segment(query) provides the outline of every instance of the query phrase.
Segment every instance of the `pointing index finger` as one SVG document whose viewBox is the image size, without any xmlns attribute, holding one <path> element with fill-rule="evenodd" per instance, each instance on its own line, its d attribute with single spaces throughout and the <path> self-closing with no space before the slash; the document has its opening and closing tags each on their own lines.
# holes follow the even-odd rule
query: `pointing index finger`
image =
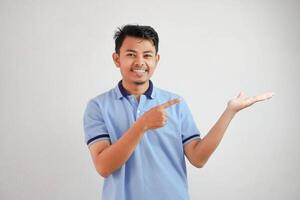
<svg viewBox="0 0 300 200">
<path fill-rule="evenodd" d="M 180 100 L 179 98 L 175 98 L 175 99 L 170 100 L 166 102 L 165 103 L 160 105 L 160 108 L 161 106 L 164 110 L 165 109 L 175 104 L 177 104 L 181 101 Z"/>
</svg>

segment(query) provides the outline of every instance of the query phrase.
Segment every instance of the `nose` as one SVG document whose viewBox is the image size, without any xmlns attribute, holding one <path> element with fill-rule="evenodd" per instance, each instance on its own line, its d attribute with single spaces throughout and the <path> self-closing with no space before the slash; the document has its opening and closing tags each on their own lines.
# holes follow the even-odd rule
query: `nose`
<svg viewBox="0 0 300 200">
<path fill-rule="evenodd" d="M 145 62 L 143 57 L 141 56 L 137 56 L 135 60 L 134 66 L 135 65 L 137 67 L 141 67 L 145 65 Z"/>
</svg>

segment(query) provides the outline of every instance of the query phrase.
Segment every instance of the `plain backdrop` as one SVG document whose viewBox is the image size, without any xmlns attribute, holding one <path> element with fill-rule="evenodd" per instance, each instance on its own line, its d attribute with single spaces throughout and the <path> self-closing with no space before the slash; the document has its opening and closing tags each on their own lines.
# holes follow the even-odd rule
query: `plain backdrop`
<svg viewBox="0 0 300 200">
<path fill-rule="evenodd" d="M 273 99 L 259 103 L 238 113 L 230 125 L 222 142 L 203 169 L 197 169 L 188 163 L 188 181 L 191 200 L 263 200 L 300 199 L 299 115 L 300 29 L 300 2 L 288 0 L 275 1 L 259 0 L 250 1 L 220 0 L 203 1 L 197 0 L 174 1 L 168 0 L 136 1 L 96 0 L 86 1 L 78 0 L 0 0 L 0 196 L 0 200 L 63 200 L 100 199 L 103 180 L 95 171 L 83 135 L 83 114 L 86 104 L 89 99 L 114 87 L 121 78 L 120 73 L 113 63 L 111 57 L 114 47 L 113 34 L 117 27 L 130 23 L 153 26 L 159 34 L 161 60 L 152 79 L 156 86 L 177 93 L 186 99 L 203 137 L 207 133 L 224 110 L 228 101 L 242 91 L 251 96 L 270 91 L 277 93 Z"/>
</svg>

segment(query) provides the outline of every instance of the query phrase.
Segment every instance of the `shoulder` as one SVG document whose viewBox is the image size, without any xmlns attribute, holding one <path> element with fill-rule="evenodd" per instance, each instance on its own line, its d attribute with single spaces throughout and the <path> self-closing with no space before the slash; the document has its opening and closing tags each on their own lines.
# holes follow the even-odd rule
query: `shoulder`
<svg viewBox="0 0 300 200">
<path fill-rule="evenodd" d="M 101 104 L 107 101 L 112 101 L 110 100 L 115 99 L 117 98 L 117 94 L 115 90 L 117 89 L 113 88 L 107 91 L 97 95 L 89 99 L 88 102 L 91 103 Z"/>
<path fill-rule="evenodd" d="M 100 109 L 101 110 L 104 108 L 109 107 L 114 101 L 114 100 L 118 98 L 118 95 L 115 88 L 113 88 L 107 91 L 97 95 L 89 99 L 88 100 L 86 104 L 86 111 L 95 112 Z"/>
</svg>

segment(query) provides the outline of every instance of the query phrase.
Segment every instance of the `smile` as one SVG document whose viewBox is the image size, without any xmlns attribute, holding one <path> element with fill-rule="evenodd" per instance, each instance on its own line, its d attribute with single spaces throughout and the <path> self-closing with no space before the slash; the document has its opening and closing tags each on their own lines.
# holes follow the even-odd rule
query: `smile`
<svg viewBox="0 0 300 200">
<path fill-rule="evenodd" d="M 142 69 L 136 69 L 134 70 L 133 71 L 133 72 L 140 73 L 144 73 L 148 70 Z"/>
</svg>

